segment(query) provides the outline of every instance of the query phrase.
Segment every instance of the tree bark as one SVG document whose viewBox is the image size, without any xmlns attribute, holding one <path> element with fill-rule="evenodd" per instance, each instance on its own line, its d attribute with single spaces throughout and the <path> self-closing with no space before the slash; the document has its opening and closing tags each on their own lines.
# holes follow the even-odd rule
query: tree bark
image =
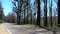
<svg viewBox="0 0 60 34">
<path fill-rule="evenodd" d="M 18 0 L 18 9 L 17 20 L 17 25 L 21 24 L 20 23 L 20 15 L 19 14 L 21 10 L 20 9 L 20 0 Z"/>
<path fill-rule="evenodd" d="M 40 14 L 41 13 L 40 10 L 40 0 L 37 0 L 38 6 L 37 17 L 37 26 L 40 26 L 41 17 Z"/>
<path fill-rule="evenodd" d="M 25 8 L 24 10 L 24 25 L 25 23 Z"/>
<path fill-rule="evenodd" d="M 60 24 L 60 0 L 58 0 L 58 24 Z"/>
<path fill-rule="evenodd" d="M 27 9 L 27 25 L 29 23 L 28 20 L 28 6 Z"/>
<path fill-rule="evenodd" d="M 47 26 L 47 0 L 44 0 L 44 26 Z"/>
<path fill-rule="evenodd" d="M 49 14 L 50 12 L 50 26 L 53 26 L 52 19 L 52 0 L 51 1 L 50 10 Z"/>
</svg>

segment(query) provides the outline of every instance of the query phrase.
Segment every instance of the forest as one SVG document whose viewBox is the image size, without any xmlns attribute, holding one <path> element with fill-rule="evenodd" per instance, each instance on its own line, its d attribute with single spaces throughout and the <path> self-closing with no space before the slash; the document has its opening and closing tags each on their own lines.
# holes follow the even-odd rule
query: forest
<svg viewBox="0 0 60 34">
<path fill-rule="evenodd" d="M 40 27 L 45 27 L 56 26 L 60 27 L 60 1 L 58 0 L 16 0 L 12 1 L 13 6 L 12 4 L 13 8 L 13 11 L 6 16 L 4 15 L 3 10 L 1 3 L 0 1 L 0 20 L 4 22 L 10 23 L 14 23 L 18 25 L 28 24 L 32 24 Z M 55 5 L 56 3 L 56 7 L 52 7 Z M 55 2 L 55 4 L 52 3 Z"/>
</svg>

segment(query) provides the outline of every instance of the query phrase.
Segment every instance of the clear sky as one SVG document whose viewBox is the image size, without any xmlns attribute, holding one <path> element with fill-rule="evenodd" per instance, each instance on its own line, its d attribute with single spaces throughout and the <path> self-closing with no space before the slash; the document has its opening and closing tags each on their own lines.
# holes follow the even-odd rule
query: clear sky
<svg viewBox="0 0 60 34">
<path fill-rule="evenodd" d="M 4 10 L 4 15 L 6 15 L 13 10 L 11 9 L 12 7 L 12 2 L 11 4 L 12 0 L 0 0 L 2 2 L 3 12 Z"/>
<path fill-rule="evenodd" d="M 4 15 L 8 15 L 8 12 L 9 14 L 12 10 L 12 1 L 14 0 L 0 0 L 2 3 L 4 14 Z M 57 7 L 56 6 L 56 2 L 55 4 L 56 0 L 55 2 L 53 0 L 53 8 Z M 43 6 L 44 5 L 42 1 L 41 7 L 43 7 Z M 31 0 L 32 4 L 34 2 Z M 42 9 L 44 8 L 40 8 Z"/>
</svg>

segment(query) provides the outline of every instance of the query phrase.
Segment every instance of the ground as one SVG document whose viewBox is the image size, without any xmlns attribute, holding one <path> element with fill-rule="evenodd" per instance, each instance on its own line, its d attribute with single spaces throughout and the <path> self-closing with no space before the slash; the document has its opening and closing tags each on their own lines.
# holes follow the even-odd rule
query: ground
<svg viewBox="0 0 60 34">
<path fill-rule="evenodd" d="M 0 24 L 0 34 L 53 34 L 53 32 L 42 28 L 30 27 L 30 24 L 29 27 L 24 25 L 17 25 L 9 23 L 2 23 L 4 24 Z M 60 34 L 60 32 L 55 33 L 58 34 Z"/>
<path fill-rule="evenodd" d="M 7 30 L 4 28 L 2 24 L 0 24 L 0 34 L 9 34 Z"/>
<path fill-rule="evenodd" d="M 48 31 L 48 30 L 42 28 L 30 27 L 23 25 L 16 25 L 8 23 L 4 23 L 4 26 L 10 33 L 15 34 L 53 34 L 53 32 L 52 31 Z"/>
</svg>

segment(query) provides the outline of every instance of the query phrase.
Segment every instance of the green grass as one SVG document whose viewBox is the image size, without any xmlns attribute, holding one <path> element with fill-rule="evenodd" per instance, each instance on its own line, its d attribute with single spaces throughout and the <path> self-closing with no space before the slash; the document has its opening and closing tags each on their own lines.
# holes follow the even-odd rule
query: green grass
<svg viewBox="0 0 60 34">
<path fill-rule="evenodd" d="M 24 24 L 23 26 L 29 27 L 33 27 L 38 28 L 38 26 L 31 24 Z"/>
<path fill-rule="evenodd" d="M 55 30 L 53 29 L 60 31 L 60 27 L 59 27 L 55 25 L 56 26 L 52 26 L 44 27 L 48 29 Z M 29 27 L 33 28 L 31 27 L 36 28 L 41 28 L 41 27 L 31 24 L 24 24 L 23 26 Z M 59 26 L 60 26 L 60 25 L 59 24 Z"/>
<path fill-rule="evenodd" d="M 55 25 L 56 26 L 54 26 L 45 27 L 52 30 L 56 29 L 54 30 L 60 30 L 60 27 L 59 27 Z"/>
</svg>

